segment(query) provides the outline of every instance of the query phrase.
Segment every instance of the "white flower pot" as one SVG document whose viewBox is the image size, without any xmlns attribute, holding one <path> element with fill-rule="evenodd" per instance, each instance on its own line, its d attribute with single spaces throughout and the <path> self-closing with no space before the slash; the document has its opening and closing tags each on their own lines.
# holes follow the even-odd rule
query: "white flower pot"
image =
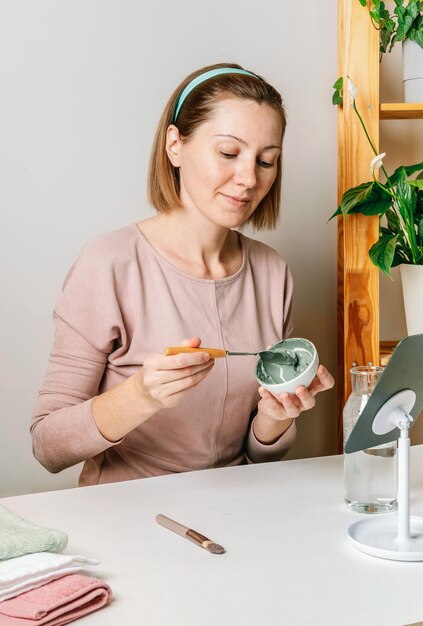
<svg viewBox="0 0 423 626">
<path fill-rule="evenodd" d="M 400 267 L 406 322 L 408 335 L 423 333 L 423 265 L 414 265 L 402 264 Z"/>
<path fill-rule="evenodd" d="M 423 49 L 416 42 L 407 39 L 402 42 L 402 60 L 403 72 L 404 94 L 404 102 L 423 102 Z"/>
</svg>

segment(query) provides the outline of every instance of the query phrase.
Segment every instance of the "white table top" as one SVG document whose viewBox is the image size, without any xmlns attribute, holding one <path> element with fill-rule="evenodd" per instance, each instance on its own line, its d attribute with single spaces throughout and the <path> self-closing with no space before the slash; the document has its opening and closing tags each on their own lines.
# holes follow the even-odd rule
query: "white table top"
<svg viewBox="0 0 423 626">
<path fill-rule="evenodd" d="M 115 597 L 111 605 L 78 621 L 81 625 L 210 626 L 349 626 L 368 625 L 399 626 L 423 620 L 423 563 L 408 563 L 383 560 L 359 552 L 347 540 L 347 526 L 363 517 L 348 511 L 343 504 L 342 456 L 329 457 L 218 469 L 98 486 L 4 498 L 0 503 L 19 515 L 40 524 L 65 530 L 70 535 L 66 554 L 79 554 L 100 559 L 97 573 L 111 585 Z M 213 555 L 155 523 L 156 513 L 162 513 L 204 534 L 227 549 L 225 555 Z M 411 455 L 412 485 L 411 513 L 423 516 L 423 446 L 414 446 Z"/>
</svg>

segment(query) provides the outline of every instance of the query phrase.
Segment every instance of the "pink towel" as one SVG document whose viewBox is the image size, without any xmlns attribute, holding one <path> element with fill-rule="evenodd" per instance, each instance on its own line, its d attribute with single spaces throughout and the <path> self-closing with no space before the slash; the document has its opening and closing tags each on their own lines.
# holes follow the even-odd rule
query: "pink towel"
<svg viewBox="0 0 423 626">
<path fill-rule="evenodd" d="M 92 612 L 108 604 L 111 600 L 112 593 L 110 588 L 103 580 L 78 574 L 70 574 L 54 580 L 37 588 L 0 603 L 0 626 L 61 626 Z"/>
</svg>

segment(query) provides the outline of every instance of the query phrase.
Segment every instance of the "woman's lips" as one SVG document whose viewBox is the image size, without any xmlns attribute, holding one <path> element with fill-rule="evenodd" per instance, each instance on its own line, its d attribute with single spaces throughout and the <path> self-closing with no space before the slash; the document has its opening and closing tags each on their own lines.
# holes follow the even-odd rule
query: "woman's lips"
<svg viewBox="0 0 423 626">
<path fill-rule="evenodd" d="M 250 199 L 248 198 L 242 198 L 237 196 L 233 196 L 226 194 L 222 194 L 231 204 L 233 206 L 237 208 L 242 208 L 246 206 L 250 201 Z"/>
</svg>

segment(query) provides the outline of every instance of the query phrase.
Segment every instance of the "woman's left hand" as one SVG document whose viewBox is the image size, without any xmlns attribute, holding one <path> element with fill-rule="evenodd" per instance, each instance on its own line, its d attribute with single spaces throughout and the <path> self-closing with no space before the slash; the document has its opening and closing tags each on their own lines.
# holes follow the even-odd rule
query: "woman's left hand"
<svg viewBox="0 0 423 626">
<path fill-rule="evenodd" d="M 334 383 L 334 379 L 327 369 L 321 364 L 317 370 L 317 374 L 308 388 L 301 386 L 296 390 L 295 394 L 283 393 L 274 395 L 262 387 L 258 388 L 261 398 L 258 405 L 258 409 L 260 413 L 272 419 L 281 421 L 296 418 L 304 411 L 313 408 L 316 402 L 315 397 L 317 393 L 327 390 L 333 387 Z"/>
</svg>

